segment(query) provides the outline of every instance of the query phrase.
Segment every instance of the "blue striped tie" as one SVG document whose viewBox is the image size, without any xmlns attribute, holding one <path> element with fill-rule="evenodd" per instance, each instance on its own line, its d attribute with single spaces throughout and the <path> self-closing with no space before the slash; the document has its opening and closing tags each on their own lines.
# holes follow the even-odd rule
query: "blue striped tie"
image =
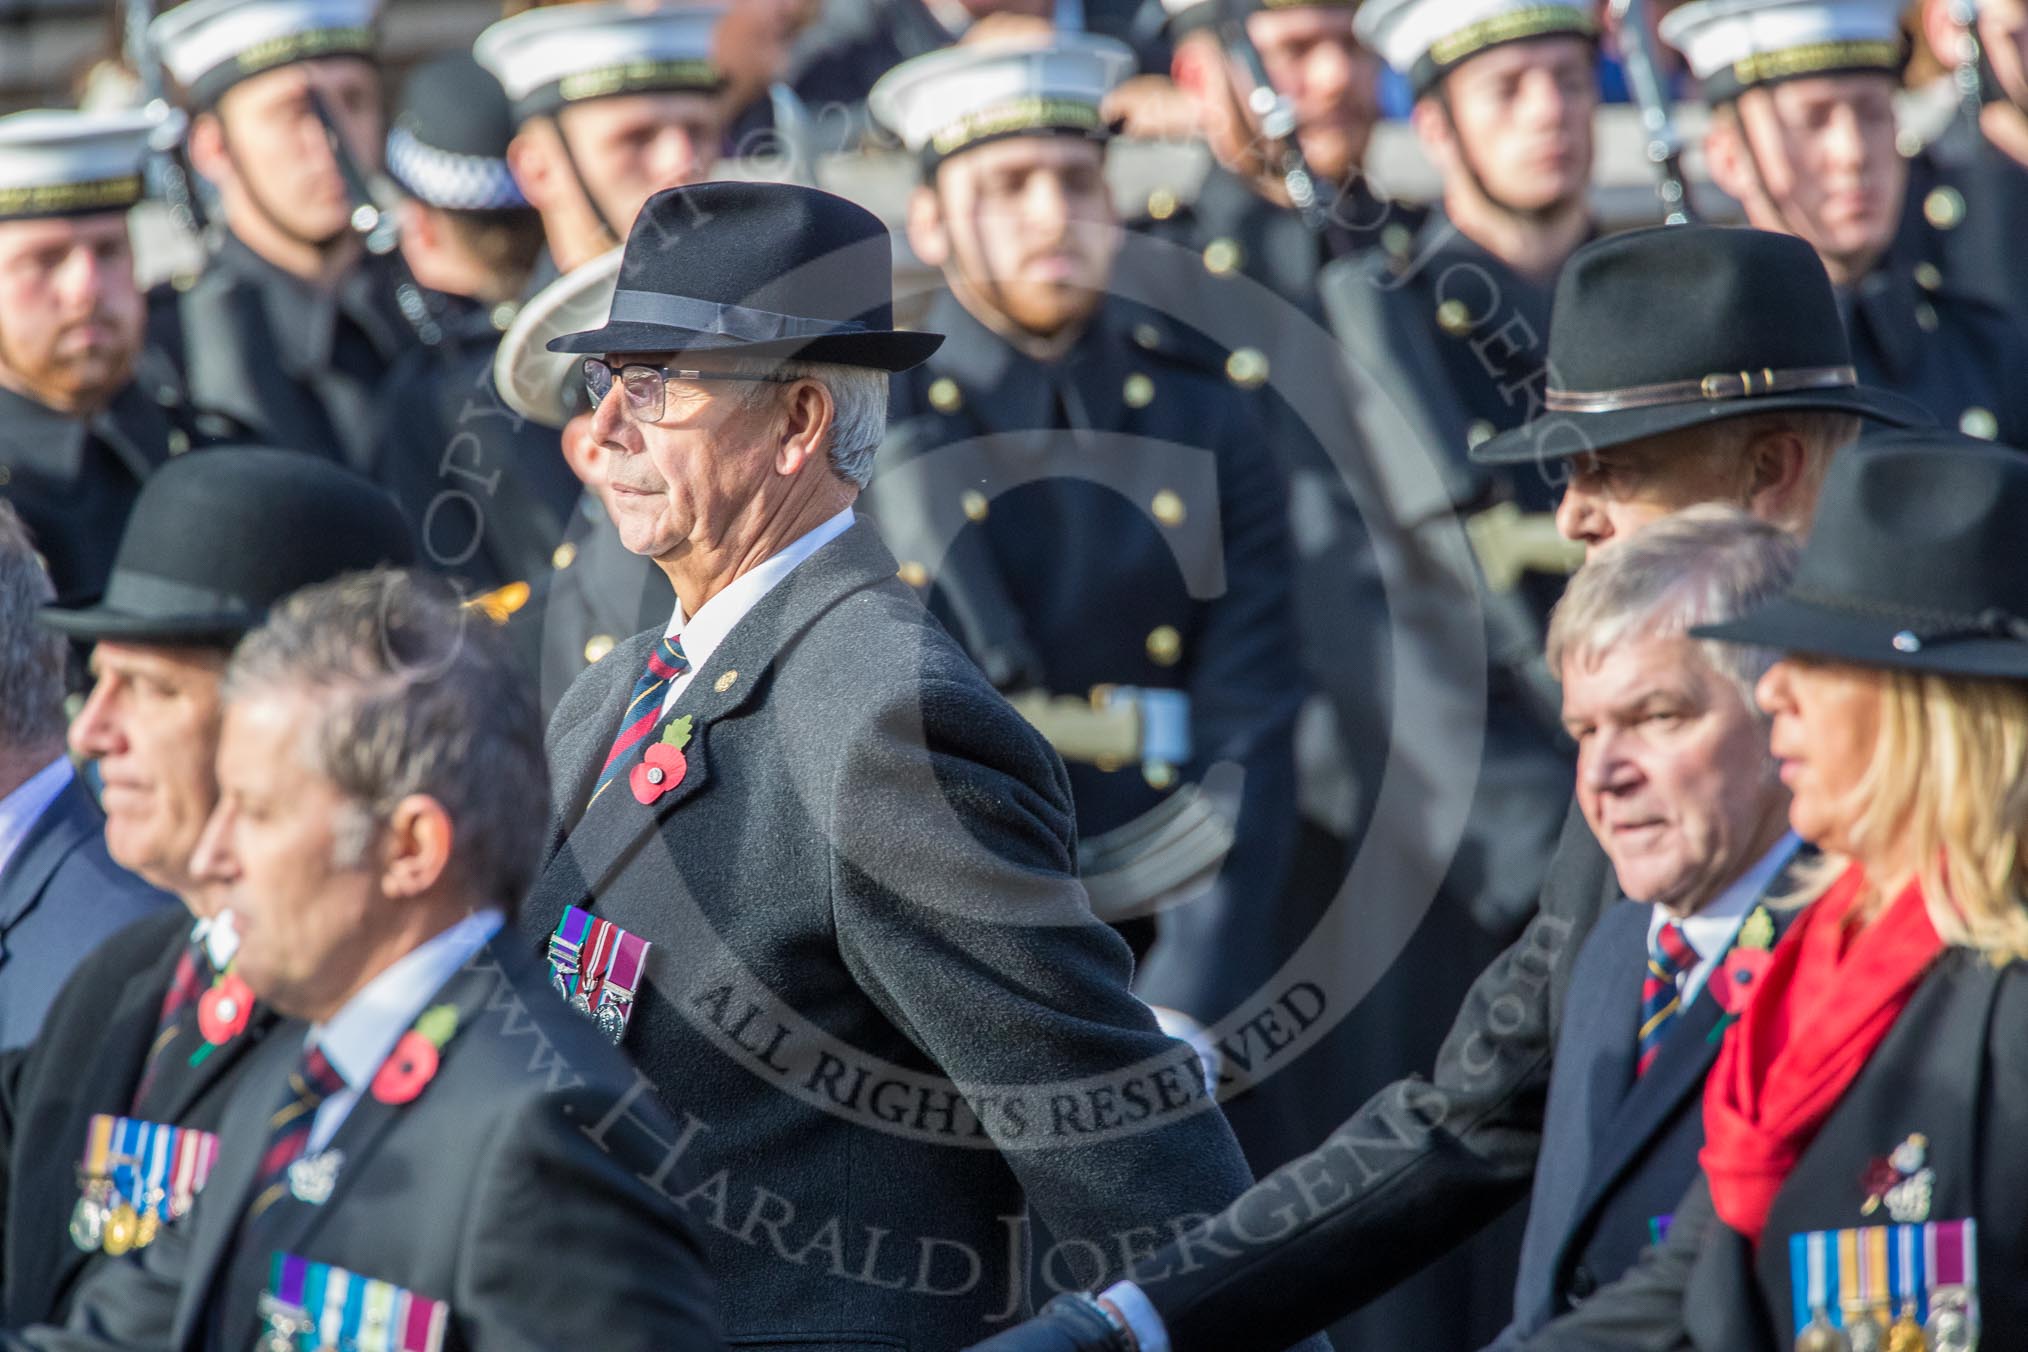
<svg viewBox="0 0 2028 1352">
<path fill-rule="evenodd" d="M 594 802 L 628 767 L 632 755 L 660 720 L 664 693 L 671 682 L 691 668 L 677 637 L 665 636 L 650 654 L 643 672 L 635 686 L 620 728 L 588 803 Z"/>
</svg>

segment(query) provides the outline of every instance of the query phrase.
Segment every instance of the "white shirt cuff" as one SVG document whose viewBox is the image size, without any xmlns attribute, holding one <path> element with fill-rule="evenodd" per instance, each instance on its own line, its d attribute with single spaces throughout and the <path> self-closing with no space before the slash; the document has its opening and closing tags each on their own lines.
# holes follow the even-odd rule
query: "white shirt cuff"
<svg viewBox="0 0 2028 1352">
<path fill-rule="evenodd" d="M 1135 1336 L 1141 1352 L 1171 1352 L 1170 1343 L 1164 1323 L 1150 1301 L 1136 1284 L 1122 1281 L 1105 1290 L 1100 1294 L 1118 1310 Z"/>
</svg>

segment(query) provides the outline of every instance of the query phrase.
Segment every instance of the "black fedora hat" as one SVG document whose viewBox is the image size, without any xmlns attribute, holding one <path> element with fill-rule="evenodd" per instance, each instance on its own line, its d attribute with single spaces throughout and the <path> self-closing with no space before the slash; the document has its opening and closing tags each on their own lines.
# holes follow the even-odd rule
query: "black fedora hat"
<svg viewBox="0 0 2028 1352">
<path fill-rule="evenodd" d="M 1487 464 L 1543 463 L 1601 451 L 1641 439 L 1741 416 L 1795 410 L 1843 412 L 1895 426 L 1928 426 L 1932 420 L 1915 404 L 1899 396 L 1859 385 L 1846 332 L 1829 277 L 1811 246 L 1798 238 L 1741 227 L 1675 226 L 1632 231 L 1593 242 L 1572 255 L 1561 274 L 1552 308 L 1546 409 L 1526 425 L 1489 439 L 1470 452 L 1474 461 Z"/>
<path fill-rule="evenodd" d="M 602 327 L 553 339 L 550 350 L 571 353 L 723 352 L 736 355 L 773 356 L 901 372 L 924 362 L 942 342 L 942 336 L 893 328 L 891 236 L 878 217 L 841 197 L 796 185 L 759 182 L 711 182 L 662 191 L 648 200 L 628 235 L 608 322 Z"/>
<path fill-rule="evenodd" d="M 1963 676 L 2028 679 L 2028 557 L 2021 549 L 2023 523 L 2028 521 L 2028 458 L 2018 451 L 1944 431 L 1883 435 L 1833 459 L 1797 576 L 1784 594 L 1735 621 L 1692 630 L 1701 637 L 1880 667 Z"/>
<path fill-rule="evenodd" d="M 304 453 L 260 447 L 223 447 L 190 453 L 165 464 L 145 484 L 127 521 L 103 595 L 92 605 L 74 608 L 47 607 L 40 617 L 51 627 L 74 638 L 227 646 L 261 623 L 270 607 L 301 587 L 382 564 L 407 565 L 415 554 L 408 527 L 398 507 L 370 481 L 351 471 Z"/>
</svg>

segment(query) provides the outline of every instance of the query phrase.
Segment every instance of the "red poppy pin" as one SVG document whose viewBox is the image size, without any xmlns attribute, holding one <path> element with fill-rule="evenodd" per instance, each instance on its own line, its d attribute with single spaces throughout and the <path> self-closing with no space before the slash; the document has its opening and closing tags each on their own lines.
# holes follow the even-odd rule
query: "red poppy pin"
<svg viewBox="0 0 2028 1352">
<path fill-rule="evenodd" d="M 689 714 L 667 724 L 660 740 L 649 747 L 641 763 L 629 774 L 629 785 L 638 802 L 644 805 L 653 805 L 681 783 L 687 772 L 687 759 L 683 751 L 691 741 L 693 721 Z"/>
<path fill-rule="evenodd" d="M 414 1101 L 439 1069 L 441 1051 L 458 1030 L 458 1012 L 454 1005 L 437 1005 L 425 1011 L 410 1030 L 404 1033 L 373 1079 L 369 1090 L 376 1101 L 397 1106 Z"/>
<path fill-rule="evenodd" d="M 1758 907 L 1749 916 L 1730 951 L 1708 979 L 1707 988 L 1723 1012 L 1709 1039 L 1716 1044 L 1730 1026 L 1739 1019 L 1770 964 L 1775 937 L 1772 917 L 1765 907 Z"/>
<path fill-rule="evenodd" d="M 236 972 L 228 972 L 200 996 L 198 1006 L 199 1030 L 209 1045 L 218 1046 L 230 1041 L 245 1029 L 253 1011 L 255 997 L 250 987 Z"/>
</svg>

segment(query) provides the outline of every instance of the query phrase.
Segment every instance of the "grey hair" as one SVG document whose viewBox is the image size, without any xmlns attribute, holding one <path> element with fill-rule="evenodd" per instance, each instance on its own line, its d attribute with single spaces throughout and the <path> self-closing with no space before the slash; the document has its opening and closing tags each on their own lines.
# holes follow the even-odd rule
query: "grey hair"
<svg viewBox="0 0 2028 1352">
<path fill-rule="evenodd" d="M 0 749 L 34 751 L 62 741 L 65 729 L 65 673 L 68 650 L 64 637 L 38 623 L 41 608 L 55 599 L 53 584 L 28 530 L 11 504 L 0 501 Z"/>
<path fill-rule="evenodd" d="M 239 645 L 227 669 L 223 690 L 228 703 L 257 692 L 304 691 L 316 696 L 317 725 L 303 734 L 311 769 L 328 777 L 351 802 L 334 826 L 340 863 L 359 860 L 402 798 L 424 794 L 442 805 L 454 826 L 451 868 L 461 882 L 512 914 L 536 875 L 546 824 L 548 779 L 538 708 L 531 688 L 494 625 L 461 606 L 445 586 L 418 573 L 381 569 L 317 585 L 294 594 Z"/>
<path fill-rule="evenodd" d="M 828 449 L 832 470 L 846 482 L 863 489 L 873 476 L 875 454 L 886 434 L 890 377 L 886 371 L 839 364 L 748 359 L 734 363 L 733 370 L 740 375 L 770 374 L 785 381 L 814 380 L 829 390 L 836 409 Z M 779 385 L 756 383 L 745 388 L 741 405 L 752 410 L 762 407 L 777 395 Z"/>
<path fill-rule="evenodd" d="M 1627 539 L 1610 543 L 1575 575 L 1552 614 L 1546 647 L 1550 670 L 1560 676 L 1569 661 L 1606 652 L 1618 644 L 1638 639 L 1683 637 L 1695 626 L 1729 622 L 1757 608 L 1783 590 L 1795 575 L 1801 544 L 1785 530 L 1728 506 L 1702 504 L 1654 522 Z M 1776 658 L 1768 650 L 1712 641 L 1699 641 L 1700 654 L 1712 669 L 1734 682 L 1751 710 L 1755 686 Z"/>
</svg>

